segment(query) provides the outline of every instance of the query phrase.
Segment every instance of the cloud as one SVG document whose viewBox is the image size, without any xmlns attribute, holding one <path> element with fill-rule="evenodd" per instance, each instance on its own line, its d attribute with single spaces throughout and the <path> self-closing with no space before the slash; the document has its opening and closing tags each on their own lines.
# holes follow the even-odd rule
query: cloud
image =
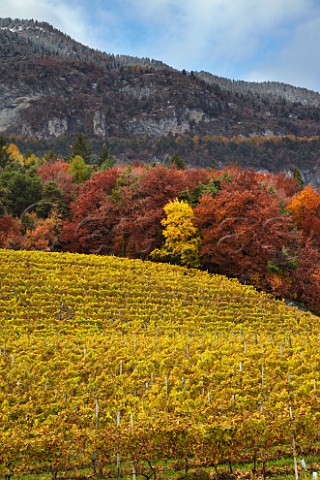
<svg viewBox="0 0 320 480">
<path fill-rule="evenodd" d="M 320 41 L 320 8 L 312 11 L 312 15 L 307 19 L 296 27 L 292 32 L 289 39 L 281 48 L 269 55 L 265 62 L 257 65 L 247 74 L 246 79 L 256 81 L 262 81 L 268 78 L 299 86 L 303 86 L 320 92 L 320 52 L 318 48 Z"/>
<path fill-rule="evenodd" d="M 90 30 L 88 27 L 86 6 L 83 2 L 59 0 L 1 0 L 0 7 L 0 17 L 7 17 L 25 19 L 35 19 L 41 21 L 46 21 L 79 41 L 87 44 L 90 39 Z"/>
<path fill-rule="evenodd" d="M 294 22 L 303 14 L 310 0 L 246 0 L 239 1 L 231 0 L 184 0 L 183 4 L 180 0 L 127 0 L 127 14 L 132 19 L 139 18 L 153 34 L 150 35 L 152 43 L 149 47 L 158 55 L 163 52 L 171 63 L 183 65 L 204 62 L 208 64 L 211 60 L 213 67 L 216 62 L 228 65 L 245 60 L 256 54 L 263 44 L 266 37 L 272 35 L 281 36 L 281 27 L 284 22 Z"/>
<path fill-rule="evenodd" d="M 206 70 L 219 75 L 231 78 L 261 80 L 271 80 L 276 79 L 307 86 L 314 85 L 317 74 L 316 64 L 320 64 L 316 47 L 320 39 L 320 22 L 317 17 L 317 0 L 239 0 L 171 0 L 118 0 L 117 14 L 118 22 L 110 26 L 112 39 L 108 41 L 109 47 L 115 51 L 160 59 L 177 68 L 191 70 Z M 112 0 L 109 4 L 109 12 L 113 11 Z"/>
</svg>

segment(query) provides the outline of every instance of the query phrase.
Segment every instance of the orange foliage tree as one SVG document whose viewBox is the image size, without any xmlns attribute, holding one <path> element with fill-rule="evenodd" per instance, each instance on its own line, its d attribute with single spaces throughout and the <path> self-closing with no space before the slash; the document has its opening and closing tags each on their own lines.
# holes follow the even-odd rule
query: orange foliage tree
<svg viewBox="0 0 320 480">
<path fill-rule="evenodd" d="M 62 225 L 61 216 L 54 208 L 46 219 L 40 219 L 35 215 L 33 216 L 34 224 L 34 229 L 27 229 L 23 242 L 23 248 L 30 250 L 53 250 L 58 241 Z"/>
<path fill-rule="evenodd" d="M 307 186 L 293 197 L 288 209 L 291 213 L 294 221 L 303 232 L 305 238 L 313 241 L 319 248 L 320 244 L 320 193 L 318 189 L 309 183 Z"/>
</svg>

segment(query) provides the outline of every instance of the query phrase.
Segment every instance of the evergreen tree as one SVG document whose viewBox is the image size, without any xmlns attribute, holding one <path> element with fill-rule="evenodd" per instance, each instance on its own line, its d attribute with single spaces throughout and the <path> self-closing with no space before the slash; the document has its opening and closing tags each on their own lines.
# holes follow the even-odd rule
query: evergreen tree
<svg viewBox="0 0 320 480">
<path fill-rule="evenodd" d="M 185 162 L 183 161 L 178 153 L 178 152 L 175 151 L 172 156 L 170 161 L 170 165 L 174 165 L 177 169 L 182 170 L 184 170 L 186 166 Z"/>
<path fill-rule="evenodd" d="M 1 134 L 0 139 L 0 170 L 4 169 L 9 162 L 10 160 L 10 155 L 8 151 L 6 143 L 6 140 Z"/>
<path fill-rule="evenodd" d="M 293 176 L 297 181 L 300 187 L 304 187 L 305 186 L 305 182 L 304 181 L 300 170 L 295 166 L 293 172 Z"/>
<path fill-rule="evenodd" d="M 106 144 L 103 144 L 100 154 L 97 158 L 96 162 L 97 166 L 99 166 L 101 170 L 105 170 L 109 168 L 111 168 L 116 165 L 116 161 L 110 154 L 108 148 Z"/>
<path fill-rule="evenodd" d="M 0 179 L 0 190 L 8 192 L 4 200 L 2 207 L 6 209 L 7 213 L 11 214 L 14 216 L 21 216 L 25 210 L 30 208 L 41 200 L 42 192 L 42 182 L 34 169 L 27 170 L 21 166 L 18 162 L 10 162 L 5 169 L 1 172 Z"/>
<path fill-rule="evenodd" d="M 77 138 L 77 139 L 74 144 L 71 145 L 72 158 L 79 156 L 83 159 L 85 163 L 90 164 L 92 161 L 92 149 L 89 143 L 82 133 L 80 133 Z"/>
<path fill-rule="evenodd" d="M 42 198 L 40 203 L 37 209 L 37 213 L 40 217 L 45 218 L 49 215 L 52 209 L 55 208 L 60 212 L 64 209 L 65 211 L 66 207 L 62 201 L 62 193 L 55 181 L 50 181 L 43 186 Z"/>
<path fill-rule="evenodd" d="M 76 182 L 79 183 L 83 183 L 90 177 L 91 173 L 91 168 L 87 165 L 86 164 L 84 160 L 80 155 L 76 155 L 72 160 L 69 166 L 68 172 L 74 176 Z"/>
</svg>

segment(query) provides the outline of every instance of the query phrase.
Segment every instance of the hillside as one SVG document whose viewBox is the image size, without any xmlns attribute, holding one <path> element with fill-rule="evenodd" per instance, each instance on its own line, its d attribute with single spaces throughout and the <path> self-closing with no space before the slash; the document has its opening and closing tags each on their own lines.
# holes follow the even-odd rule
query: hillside
<svg viewBox="0 0 320 480">
<path fill-rule="evenodd" d="M 215 156 L 204 147 L 194 151 L 194 138 L 218 137 L 283 136 L 313 137 L 319 135 L 320 129 L 319 93 L 274 82 L 257 84 L 227 80 L 205 73 L 177 71 L 159 61 L 107 54 L 93 50 L 80 44 L 48 24 L 29 20 L 0 19 L 0 131 L 7 136 L 15 134 L 25 151 L 29 148 L 28 141 L 32 139 L 33 152 L 42 152 L 44 147 L 56 149 L 60 155 L 66 155 L 71 141 L 79 132 L 83 132 L 92 140 L 100 145 L 106 141 L 112 145 L 112 152 L 127 159 L 160 160 L 178 147 L 188 163 L 210 165 L 216 162 Z M 318 152 L 305 167 L 303 160 L 296 162 L 305 175 L 315 175 L 320 161 Z M 293 166 L 288 149 L 281 170 L 293 170 Z M 259 167 L 275 171 L 279 168 L 263 159 Z M 173 142 L 180 136 L 184 138 L 183 149 Z M 234 155 L 231 160 L 226 154 L 222 160 L 223 164 L 237 161 Z"/>
<path fill-rule="evenodd" d="M 0 250 L 1 284 L 0 308 L 2 335 L 0 350 L 1 413 L 0 474 L 18 477 L 27 472 L 34 478 L 48 471 L 53 479 L 63 472 L 83 478 L 97 473 L 102 478 L 133 474 L 155 476 L 164 466 L 156 460 L 170 461 L 171 469 L 179 470 L 184 467 L 214 466 L 217 476 L 222 469 L 221 464 L 228 462 L 231 471 L 235 462 L 253 461 L 254 467 L 266 475 L 268 458 L 291 455 L 293 438 L 299 456 L 318 454 L 319 391 L 318 349 L 320 328 L 319 318 L 287 306 L 234 281 L 195 270 L 110 257 Z M 318 467 L 313 459 L 313 470 Z"/>
</svg>

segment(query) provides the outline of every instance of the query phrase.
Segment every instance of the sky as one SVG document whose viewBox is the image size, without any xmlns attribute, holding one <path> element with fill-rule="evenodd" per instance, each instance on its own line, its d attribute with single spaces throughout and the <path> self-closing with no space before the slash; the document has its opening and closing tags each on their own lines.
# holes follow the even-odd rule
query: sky
<svg viewBox="0 0 320 480">
<path fill-rule="evenodd" d="M 108 53 L 123 54 L 156 59 L 180 70 L 197 71 L 203 70 L 229 79 L 255 81 L 278 81 L 320 92 L 320 0 L 0 0 L 0 17 L 22 18 L 46 21 L 81 43 Z"/>
</svg>

